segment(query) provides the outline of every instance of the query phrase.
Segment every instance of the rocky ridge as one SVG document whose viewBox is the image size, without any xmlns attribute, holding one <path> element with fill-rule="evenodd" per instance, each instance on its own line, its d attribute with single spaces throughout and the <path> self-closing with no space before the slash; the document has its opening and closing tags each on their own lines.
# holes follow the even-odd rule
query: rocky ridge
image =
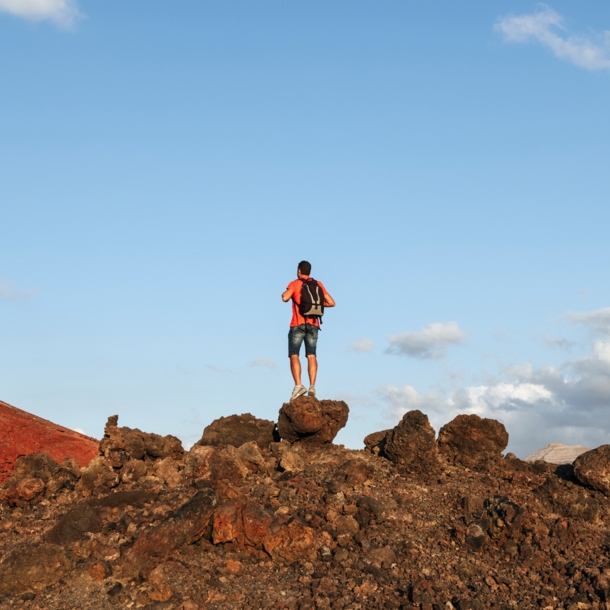
<svg viewBox="0 0 610 610">
<path fill-rule="evenodd" d="M 485 610 L 610 608 L 610 446 L 581 454 L 573 467 L 521 461 L 511 454 L 502 456 L 508 437 L 501 423 L 465 415 L 441 429 L 438 439 L 423 412 L 408 412 L 396 428 L 368 436 L 363 450 L 348 450 L 331 442 L 348 412 L 346 403 L 299 399 L 281 407 L 291 426 L 278 426 L 293 440 L 278 440 L 277 431 L 250 415 L 233 416 L 208 426 L 201 441 L 185 452 L 178 439 L 118 426 L 117 416 L 109 418 L 97 455 L 85 469 L 69 459 L 59 463 L 41 452 L 20 458 L 13 474 L 0 491 L 0 607 L 51 610 L 137 608 L 189 610 L 225 608 Z"/>
</svg>

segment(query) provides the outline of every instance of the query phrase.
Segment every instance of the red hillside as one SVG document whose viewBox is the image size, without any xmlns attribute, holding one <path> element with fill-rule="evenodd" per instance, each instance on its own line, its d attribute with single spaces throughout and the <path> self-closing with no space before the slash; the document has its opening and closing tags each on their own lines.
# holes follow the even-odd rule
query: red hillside
<svg viewBox="0 0 610 610">
<path fill-rule="evenodd" d="M 75 459 L 81 467 L 86 466 L 98 453 L 98 445 L 99 441 L 36 416 L 0 401 L 0 484 L 4 483 L 12 472 L 16 461 L 18 457 L 38 452 L 45 452 L 59 462 L 67 457 Z"/>
</svg>

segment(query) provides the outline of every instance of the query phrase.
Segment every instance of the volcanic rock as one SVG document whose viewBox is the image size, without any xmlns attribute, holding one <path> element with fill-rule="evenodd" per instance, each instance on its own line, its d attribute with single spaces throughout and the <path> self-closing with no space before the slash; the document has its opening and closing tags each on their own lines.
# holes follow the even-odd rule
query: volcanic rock
<svg viewBox="0 0 610 610">
<path fill-rule="evenodd" d="M 36 592 L 43 590 L 46 586 L 54 583 L 65 574 L 70 567 L 70 563 L 63 549 L 57 545 L 47 544 L 24 544 L 5 556 L 0 564 L 0 595 L 20 593 L 25 591 Z"/>
<path fill-rule="evenodd" d="M 281 438 L 290 442 L 300 441 L 305 443 L 317 445 L 331 443 L 340 429 L 346 425 L 349 413 L 349 409 L 346 403 L 342 401 L 323 400 L 319 402 L 315 397 L 303 396 L 283 405 L 279 411 L 278 431 Z"/>
<path fill-rule="evenodd" d="M 502 452 L 508 444 L 508 434 L 503 424 L 495 420 L 482 418 L 477 415 L 469 415 L 461 414 L 440 429 L 438 439 L 439 452 L 448 459 L 450 463 L 476 469 L 485 469 L 499 461 L 502 456 Z"/>
<path fill-rule="evenodd" d="M 99 453 L 105 457 L 114 468 L 119 468 L 131 459 L 140 460 L 146 459 L 151 460 L 167 458 L 180 459 L 184 453 L 181 441 L 173 435 L 162 436 L 152 433 L 145 433 L 138 429 L 132 429 L 128 427 L 118 427 L 118 414 L 108 418 L 104 431 L 104 436 L 99 444 Z"/>
<path fill-rule="evenodd" d="M 4 483 L 11 473 L 19 457 L 43 451 L 59 463 L 65 458 L 75 459 L 80 467 L 86 466 L 98 453 L 98 441 L 92 438 L 53 423 L 0 401 L 0 484 Z"/>
<path fill-rule="evenodd" d="M 387 434 L 385 442 L 384 453 L 391 461 L 410 472 L 434 472 L 439 469 L 438 452 L 435 440 L 435 431 L 431 426 L 427 416 L 417 409 L 406 413 L 398 425 Z"/>
<path fill-rule="evenodd" d="M 561 465 L 564 464 L 572 464 L 578 456 L 590 450 L 590 449 L 582 445 L 569 446 L 558 443 L 550 443 L 550 444 L 532 453 L 525 458 L 525 462 L 534 462 L 539 460 L 543 460 L 548 463 Z"/>
<path fill-rule="evenodd" d="M 269 420 L 261 419 L 255 417 L 249 413 L 239 415 L 218 418 L 205 428 L 202 437 L 196 444 L 203 446 L 217 446 L 232 445 L 237 447 L 252 441 L 256 442 L 260 448 L 267 448 L 271 442 L 279 440 L 275 431 L 275 423 Z"/>
<path fill-rule="evenodd" d="M 601 492 L 579 483 L 571 466 L 555 466 L 545 462 L 527 463 L 509 455 L 490 473 L 439 460 L 428 470 L 416 470 L 364 450 L 354 451 L 338 445 L 280 441 L 262 448 L 252 441 L 241 445 L 195 446 L 184 454 L 175 451 L 163 456 L 162 435 L 154 437 L 161 450 L 147 450 L 146 432 L 134 435 L 128 430 L 110 432 L 103 451 L 87 469 L 66 468 L 67 485 L 54 486 L 65 466 L 43 455 L 27 456 L 1 490 L 21 488 L 20 496 L 0 496 L 0 607 L 40 610 L 139 608 L 189 610 L 259 609 L 296 610 L 315 609 L 484 610 L 608 608 L 610 601 L 610 502 Z M 423 414 L 412 413 L 389 435 L 412 463 L 413 455 L 434 459 L 434 433 Z M 596 472 L 604 465 L 599 451 Z"/>
<path fill-rule="evenodd" d="M 574 473 L 577 479 L 585 485 L 601 492 L 610 498 L 610 445 L 602 445 L 596 449 L 586 452 L 577 457 L 574 463 Z"/>
<path fill-rule="evenodd" d="M 182 506 L 172 515 L 155 527 L 146 530 L 126 553 L 123 565 L 123 575 L 130 577 L 146 574 L 171 555 L 174 550 L 186 544 L 191 544 L 202 536 L 209 525 L 212 514 L 218 500 L 213 491 L 208 489 L 197 492 L 189 501 Z"/>
<path fill-rule="evenodd" d="M 383 455 L 385 447 L 386 439 L 388 435 L 392 430 L 386 430 L 375 432 L 368 435 L 364 438 L 364 442 L 366 449 L 375 455 Z"/>
</svg>

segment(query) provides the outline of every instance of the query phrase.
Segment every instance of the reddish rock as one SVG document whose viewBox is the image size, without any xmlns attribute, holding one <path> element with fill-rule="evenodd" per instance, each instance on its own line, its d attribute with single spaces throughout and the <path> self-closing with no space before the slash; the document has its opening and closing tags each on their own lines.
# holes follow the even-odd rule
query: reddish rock
<svg viewBox="0 0 610 610">
<path fill-rule="evenodd" d="M 280 528 L 275 534 L 271 534 L 266 537 L 263 544 L 265 550 L 273 559 L 287 563 L 309 559 L 315 559 L 316 555 L 316 541 L 315 532 L 310 527 L 306 526 L 299 520 L 295 519 L 285 526 Z"/>
<path fill-rule="evenodd" d="M 593 489 L 600 491 L 606 496 L 610 496 L 610 445 L 606 444 L 578 456 L 574 463 L 574 474 L 581 483 Z"/>
<path fill-rule="evenodd" d="M 414 410 L 405 414 L 399 424 L 387 434 L 384 449 L 384 455 L 392 461 L 410 472 L 416 472 L 427 473 L 437 471 L 439 467 L 438 458 L 438 452 L 435 440 L 435 432 L 428 421 L 428 417 L 419 410 Z"/>
<path fill-rule="evenodd" d="M 149 574 L 155 567 L 169 557 L 177 549 L 185 545 L 191 544 L 202 536 L 208 527 L 218 499 L 212 490 L 207 489 L 197 492 L 194 497 L 181 507 L 173 514 L 156 526 L 146 530 L 142 534 L 126 552 L 123 567 L 123 576 L 132 577 Z"/>
<path fill-rule="evenodd" d="M 19 409 L 0 401 L 0 484 L 4 483 L 13 471 L 18 457 L 40 452 L 46 453 L 59 463 L 65 458 L 72 458 L 83 468 L 98 454 L 98 440 L 68 429 Z"/>
<path fill-rule="evenodd" d="M 315 397 L 303 396 L 283 405 L 279 412 L 278 431 L 281 438 L 290 442 L 299 441 L 310 444 L 324 444 L 331 443 L 340 429 L 346 425 L 349 413 L 349 409 L 346 403 L 342 401 L 323 400 L 319 402 Z"/>
<path fill-rule="evenodd" d="M 498 462 L 502 456 L 502 452 L 508 444 L 508 434 L 503 424 L 493 419 L 482 418 L 477 415 L 470 415 L 462 414 L 441 428 L 439 432 L 438 441 L 439 452 L 454 464 L 476 469 L 484 469 Z"/>
</svg>

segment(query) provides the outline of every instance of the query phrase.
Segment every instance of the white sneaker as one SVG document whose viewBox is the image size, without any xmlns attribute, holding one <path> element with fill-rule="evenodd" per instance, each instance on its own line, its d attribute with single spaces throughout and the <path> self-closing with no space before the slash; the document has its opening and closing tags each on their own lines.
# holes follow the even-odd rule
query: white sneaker
<svg viewBox="0 0 610 610">
<path fill-rule="evenodd" d="M 303 395 L 307 392 L 307 390 L 303 385 L 299 385 L 294 387 L 290 401 L 291 400 L 292 401 L 299 397 Z"/>
<path fill-rule="evenodd" d="M 308 396 L 315 397 L 316 395 L 316 391 L 314 386 L 313 385 L 309 388 L 308 392 Z"/>
</svg>

